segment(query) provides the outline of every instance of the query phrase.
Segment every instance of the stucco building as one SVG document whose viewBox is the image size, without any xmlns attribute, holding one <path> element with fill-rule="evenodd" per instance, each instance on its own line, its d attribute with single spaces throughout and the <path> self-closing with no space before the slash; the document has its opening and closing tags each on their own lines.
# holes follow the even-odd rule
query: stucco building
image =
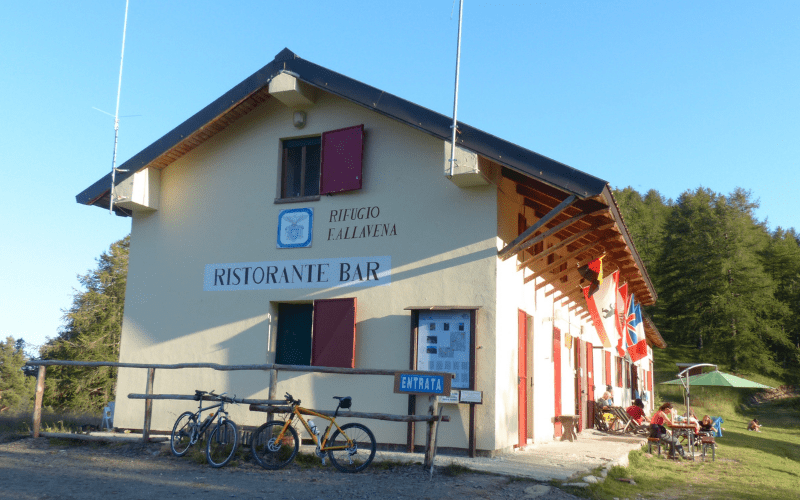
<svg viewBox="0 0 800 500">
<path fill-rule="evenodd" d="M 78 203 L 107 208 L 113 195 L 115 213 L 132 219 L 129 268 L 120 361 L 146 363 L 210 362 L 237 365 L 270 363 L 407 370 L 413 368 L 453 372 L 453 389 L 482 392 L 481 405 L 447 404 L 444 411 L 452 420 L 440 428 L 439 447 L 466 450 L 472 425 L 478 452 L 491 453 L 561 435 L 556 415 L 581 413 L 583 426 L 590 425 L 589 402 L 611 384 L 618 403 L 629 403 L 632 389 L 652 394 L 652 353 L 633 366 L 612 347 L 603 347 L 588 312 L 577 267 L 602 255 L 607 274 L 615 270 L 642 304 L 652 304 L 657 297 L 606 182 L 459 122 L 455 166 L 449 171 L 451 119 L 307 61 L 284 49 L 274 60 L 122 165 L 112 194 L 108 175 L 77 196 Z M 290 392 L 312 408 L 330 409 L 333 396 L 352 395 L 354 410 L 406 414 L 409 396 L 394 394 L 390 377 L 281 372 L 277 393 Z M 196 389 L 225 391 L 241 397 L 267 399 L 270 373 L 192 369 L 158 372 L 154 392 L 191 394 Z M 114 425 L 141 429 L 143 401 L 126 399 L 128 393 L 142 393 L 146 378 L 142 370 L 120 369 Z M 169 431 L 177 415 L 190 406 L 183 402 L 156 401 L 152 428 Z M 369 421 L 379 443 L 403 445 L 409 441 L 405 424 Z M 232 406 L 232 419 L 245 426 L 263 423 L 265 415 Z M 650 323 L 646 329 L 650 345 L 664 345 Z M 416 402 L 416 413 L 427 411 L 427 397 Z M 415 442 L 424 445 L 423 429 L 417 428 Z"/>
</svg>

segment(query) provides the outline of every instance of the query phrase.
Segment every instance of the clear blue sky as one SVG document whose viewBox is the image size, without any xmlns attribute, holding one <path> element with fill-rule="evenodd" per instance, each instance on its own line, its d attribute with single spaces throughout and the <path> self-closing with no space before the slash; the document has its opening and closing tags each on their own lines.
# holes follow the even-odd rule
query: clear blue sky
<svg viewBox="0 0 800 500">
<path fill-rule="evenodd" d="M 632 186 L 643 193 L 654 188 L 670 199 L 701 185 L 726 195 L 736 187 L 749 188 L 760 202 L 759 219 L 768 219 L 770 227 L 797 227 L 800 99 L 800 2 L 792 1 L 552 1 L 484 2 L 465 0 L 458 118 L 464 122 L 608 181 L 614 187 Z M 76 204 L 74 196 L 110 171 L 113 146 L 113 119 L 92 107 L 114 114 L 125 4 L 124 0 L 45 2 L 4 2 L 0 25 L 0 183 L 0 337 L 13 336 L 37 345 L 57 335 L 80 275 L 97 266 L 95 258 L 130 231 L 130 219 L 114 217 L 101 209 Z M 120 111 L 119 162 L 125 161 L 264 65 L 286 46 L 305 59 L 447 115 L 452 114 L 458 7 L 452 0 L 307 2 L 132 0 L 129 12 Z"/>
</svg>

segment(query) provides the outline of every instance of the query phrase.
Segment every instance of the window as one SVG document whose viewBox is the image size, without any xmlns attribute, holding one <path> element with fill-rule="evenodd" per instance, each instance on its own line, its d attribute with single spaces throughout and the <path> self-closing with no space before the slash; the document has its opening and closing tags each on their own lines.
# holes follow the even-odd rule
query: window
<svg viewBox="0 0 800 500">
<path fill-rule="evenodd" d="M 283 141 L 283 164 L 281 198 L 301 198 L 319 195 L 320 161 L 320 137 L 305 139 Z"/>
<path fill-rule="evenodd" d="M 276 364 L 300 365 L 354 368 L 355 346 L 356 298 L 316 300 L 311 304 L 298 304 L 282 303 L 278 304 L 278 324 L 276 344 Z"/>
<path fill-rule="evenodd" d="M 319 137 L 284 140 L 282 144 L 282 162 L 279 197 L 275 202 L 298 201 L 307 201 L 318 199 L 319 195 L 362 189 L 363 137 L 363 125 L 325 132 Z"/>
</svg>

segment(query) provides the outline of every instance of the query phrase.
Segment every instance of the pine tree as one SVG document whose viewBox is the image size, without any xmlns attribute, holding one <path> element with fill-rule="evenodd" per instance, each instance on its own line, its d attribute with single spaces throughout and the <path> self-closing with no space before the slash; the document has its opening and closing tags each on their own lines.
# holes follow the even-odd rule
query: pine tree
<svg viewBox="0 0 800 500">
<path fill-rule="evenodd" d="M 48 342 L 42 349 L 42 359 L 93 361 L 118 361 L 127 274 L 129 243 L 130 236 L 112 244 L 108 252 L 104 252 L 98 259 L 98 268 L 78 277 L 84 290 L 75 292 L 72 305 L 64 314 L 64 325 L 56 338 Z M 101 410 L 107 402 L 114 399 L 117 369 L 109 367 L 48 367 L 45 397 L 46 404 L 57 408 L 92 411 Z"/>
<path fill-rule="evenodd" d="M 0 412 L 18 410 L 27 410 L 32 401 L 35 387 L 35 379 L 24 374 L 22 367 L 28 360 L 21 346 L 25 343 L 21 344 L 12 337 L 8 337 L 4 342 L 0 340 Z"/>
</svg>

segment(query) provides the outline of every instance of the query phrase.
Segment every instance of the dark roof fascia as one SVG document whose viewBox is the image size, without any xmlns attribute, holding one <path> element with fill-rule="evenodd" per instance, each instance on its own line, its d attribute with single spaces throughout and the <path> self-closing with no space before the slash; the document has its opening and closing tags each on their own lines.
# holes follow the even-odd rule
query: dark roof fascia
<svg viewBox="0 0 800 500">
<path fill-rule="evenodd" d="M 610 187 L 607 184 L 602 193 L 607 203 L 609 209 L 620 230 L 626 244 L 630 250 L 633 258 L 642 275 L 645 283 L 652 297 L 654 303 L 657 299 L 657 294 L 645 267 L 631 238 L 627 227 L 622 217 L 617 204 Z"/>
<path fill-rule="evenodd" d="M 128 172 L 119 172 L 115 178 L 115 185 L 126 179 L 236 104 L 269 83 L 274 76 L 283 70 L 292 72 L 302 81 L 446 141 L 451 139 L 451 118 L 365 84 L 300 58 L 288 49 L 284 49 L 269 63 L 229 91 L 127 161 L 118 168 Z M 465 124 L 459 121 L 457 142 L 459 146 L 473 151 L 504 166 L 583 199 L 599 195 L 608 186 L 605 181 Z M 109 173 L 76 196 L 77 203 L 93 205 L 110 190 L 111 174 Z"/>
</svg>

